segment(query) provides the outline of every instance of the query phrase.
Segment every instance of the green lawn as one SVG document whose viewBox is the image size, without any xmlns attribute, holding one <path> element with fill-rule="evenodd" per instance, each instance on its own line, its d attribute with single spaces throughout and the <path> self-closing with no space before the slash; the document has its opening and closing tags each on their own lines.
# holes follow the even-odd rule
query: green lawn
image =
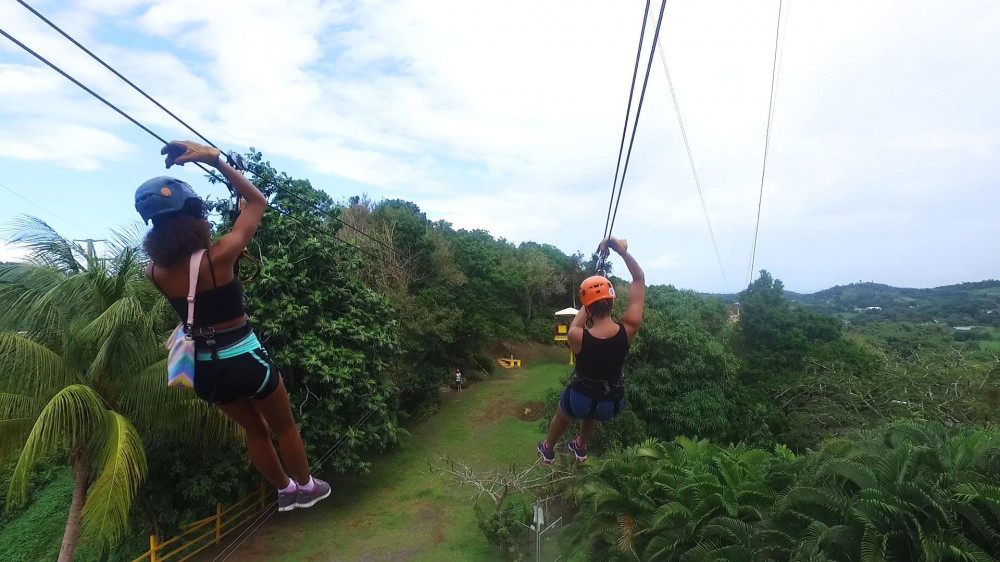
<svg viewBox="0 0 1000 562">
<path fill-rule="evenodd" d="M 428 463 L 443 455 L 476 467 L 531 463 L 536 461 L 535 445 L 541 436 L 539 421 L 521 421 L 517 416 L 528 402 L 544 400 L 560 383 L 560 379 L 569 369 L 568 365 L 539 362 L 518 370 L 504 371 L 460 393 L 452 393 L 442 411 L 410 429 L 412 436 L 399 450 L 376 459 L 372 472 L 361 480 L 336 483 L 333 497 L 311 509 L 273 515 L 232 558 L 244 560 L 422 560 L 438 562 L 444 560 L 499 560 L 497 550 L 486 543 L 477 529 L 472 510 L 471 489 L 458 487 L 445 476 L 428 471 Z M 213 548 L 202 559 L 211 560 L 219 551 Z"/>
</svg>

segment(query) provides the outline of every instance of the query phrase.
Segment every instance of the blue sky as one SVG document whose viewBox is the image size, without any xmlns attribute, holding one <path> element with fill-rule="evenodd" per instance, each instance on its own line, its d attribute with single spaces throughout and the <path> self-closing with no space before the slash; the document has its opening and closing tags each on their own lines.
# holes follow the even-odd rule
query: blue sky
<svg viewBox="0 0 1000 562">
<path fill-rule="evenodd" d="M 568 252 L 592 249 L 600 235 L 614 169 L 643 2 L 510 2 L 501 4 L 431 1 L 316 2 L 145 0 L 38 1 L 35 6 L 218 144 L 233 149 L 259 148 L 278 168 L 328 191 L 337 200 L 364 192 L 374 199 L 397 196 L 417 202 L 431 217 L 519 241 L 549 242 Z M 992 2 L 843 2 L 821 4 L 789 0 L 756 266 L 769 269 L 795 291 L 811 291 L 864 279 L 906 286 L 929 286 L 998 277 L 1000 107 L 1000 7 Z M 23 213 L 36 214 L 69 236 L 101 238 L 136 219 L 130 198 L 138 183 L 164 172 L 157 142 L 6 41 L 0 43 L 0 183 L 43 206 L 44 212 L 0 187 L 0 225 Z M 752 241 L 767 112 L 777 1 L 669 0 L 661 36 L 731 290 L 744 286 Z M 727 291 L 716 262 L 659 59 L 654 64 L 616 227 L 654 282 L 705 291 Z M 12 1 L 0 4 L 0 25 L 166 137 L 192 136 Z M 172 171 L 210 197 L 225 193 L 201 180 L 196 169 Z M 0 246 L 0 259 L 17 253 Z"/>
</svg>

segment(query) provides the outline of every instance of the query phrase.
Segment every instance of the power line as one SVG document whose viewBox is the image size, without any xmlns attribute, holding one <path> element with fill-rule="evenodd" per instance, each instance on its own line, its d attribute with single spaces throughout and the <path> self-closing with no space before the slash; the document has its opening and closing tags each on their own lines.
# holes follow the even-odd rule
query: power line
<svg viewBox="0 0 1000 562">
<path fill-rule="evenodd" d="M 86 233 L 86 230 L 80 226 L 58 215 L 36 202 L 11 188 L 1 183 L 0 182 L 0 187 L 41 210 L 47 213 L 53 217 L 77 229 L 82 233 Z"/>
<path fill-rule="evenodd" d="M 605 225 L 602 240 L 608 236 L 607 232 L 611 217 L 612 205 L 614 200 L 625 140 L 626 137 L 638 70 L 641 57 L 641 53 L 651 0 L 647 0 L 644 13 L 633 74 L 631 81 L 630 91 L 620 144 L 616 167 Z"/>
<path fill-rule="evenodd" d="M 779 56 L 779 40 L 781 28 L 783 0 L 779 0 L 778 14 L 775 37 L 774 57 L 772 67 L 771 87 L 769 99 L 769 106 L 760 186 L 760 190 L 755 228 L 750 262 L 747 274 L 747 285 L 749 286 L 753 272 L 758 238 L 761 213 L 764 183 L 771 133 L 776 95 L 777 75 Z"/>
<path fill-rule="evenodd" d="M 621 182 L 619 186 L 618 194 L 607 233 L 607 237 L 611 237 L 616 217 L 618 208 L 626 176 L 637 129 L 650 74 L 655 50 L 657 45 L 660 30 L 667 0 L 662 0 L 656 28 L 642 88 L 638 104 L 628 151 L 626 157 L 622 173 Z"/>
<path fill-rule="evenodd" d="M 693 157 L 689 141 L 679 107 L 672 80 L 664 53 L 662 43 L 660 43 L 658 49 L 663 68 L 666 76 L 671 96 L 691 169 L 698 192 L 701 204 L 708 228 L 715 253 L 726 288 L 728 293 L 730 290 L 728 280 L 725 271 L 710 218 L 709 213 Z"/>
</svg>

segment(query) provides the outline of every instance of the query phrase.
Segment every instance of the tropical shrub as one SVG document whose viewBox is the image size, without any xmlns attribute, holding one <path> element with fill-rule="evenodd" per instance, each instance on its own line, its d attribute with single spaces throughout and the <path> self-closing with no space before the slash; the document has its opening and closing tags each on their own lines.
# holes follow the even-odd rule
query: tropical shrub
<svg viewBox="0 0 1000 562">
<path fill-rule="evenodd" d="M 668 443 L 653 440 L 601 459 L 577 481 L 573 494 L 581 510 L 570 531 L 579 545 L 585 546 L 591 559 L 600 560 L 989 560 L 1000 547 L 1000 434 L 984 430 L 947 430 L 939 425 L 905 422 L 824 442 L 820 449 L 798 456 L 780 445 L 772 452 L 740 446 L 723 448 L 703 440 L 680 438 Z"/>
</svg>

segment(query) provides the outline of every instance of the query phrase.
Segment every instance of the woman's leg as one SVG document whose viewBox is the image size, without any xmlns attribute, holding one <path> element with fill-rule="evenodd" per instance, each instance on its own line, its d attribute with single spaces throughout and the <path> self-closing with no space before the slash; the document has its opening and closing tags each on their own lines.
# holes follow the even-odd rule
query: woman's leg
<svg viewBox="0 0 1000 562">
<path fill-rule="evenodd" d="M 596 427 L 596 419 L 581 419 L 580 430 L 578 440 L 578 445 L 582 450 L 586 451 L 587 444 L 592 437 Z"/>
<path fill-rule="evenodd" d="M 281 457 L 291 473 L 299 484 L 306 485 L 310 480 L 310 468 L 299 431 L 293 418 L 287 392 L 279 375 L 278 386 L 270 395 L 262 399 L 255 399 L 250 402 L 259 414 L 263 416 L 278 440 Z"/>
<path fill-rule="evenodd" d="M 553 449 L 558 442 L 571 420 L 564 412 L 561 404 L 559 404 L 555 415 L 550 422 L 547 438 L 545 444 L 548 449 Z"/>
<path fill-rule="evenodd" d="M 289 479 L 283 468 L 271 441 L 270 434 L 264 420 L 248 399 L 239 399 L 218 407 L 245 430 L 247 447 L 250 458 L 260 473 L 274 486 L 279 490 L 286 488 L 289 484 Z"/>
</svg>

